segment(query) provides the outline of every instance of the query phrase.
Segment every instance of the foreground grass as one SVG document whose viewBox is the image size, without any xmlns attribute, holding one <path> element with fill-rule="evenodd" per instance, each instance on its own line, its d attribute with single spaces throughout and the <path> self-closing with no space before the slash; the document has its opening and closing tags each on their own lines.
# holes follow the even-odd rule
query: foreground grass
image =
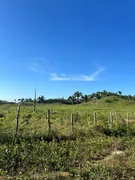
<svg viewBox="0 0 135 180">
<path fill-rule="evenodd" d="M 1 176 L 6 177 L 22 178 L 24 177 L 27 179 L 37 179 L 41 178 L 52 179 L 59 179 L 60 177 L 64 179 L 78 179 L 82 177 L 84 179 L 123 179 L 135 178 L 135 156 L 134 151 L 135 145 L 135 141 L 133 137 L 107 136 L 99 132 L 98 128 L 97 130 L 92 130 L 88 133 L 89 132 L 79 132 L 84 136 L 78 135 L 68 137 L 63 140 L 62 137 L 59 137 L 54 133 L 44 137 L 20 137 L 15 138 L 7 137 L 4 144 L 3 141 L 0 145 L 0 172 Z M 115 151 L 122 151 L 123 153 L 113 156 L 109 156 Z"/>
<path fill-rule="evenodd" d="M 129 104 L 128 108 L 132 122 L 128 125 L 125 123 L 126 113 L 123 108 L 129 102 L 121 101 L 115 102 L 110 105 L 101 101 L 99 106 L 99 104 L 91 103 L 73 106 L 53 105 L 39 105 L 36 112 L 34 114 L 31 106 L 22 106 L 21 110 L 19 126 L 19 132 L 17 137 L 15 137 L 15 129 L 16 105 L 9 106 L 11 105 L 0 106 L 0 173 L 1 179 L 135 179 L 135 152 L 134 154 L 135 143 L 134 106 L 133 104 Z M 110 111 L 119 113 L 119 118 L 114 122 L 113 129 L 110 129 L 109 124 L 109 117 Z M 46 117 L 46 109 L 52 109 L 51 120 L 51 131 L 48 132 Z M 72 135 L 70 117 L 72 112 L 79 114 L 79 118 L 75 119 L 74 133 Z M 97 127 L 93 127 L 93 111 L 98 112 L 97 117 L 98 118 Z"/>
</svg>

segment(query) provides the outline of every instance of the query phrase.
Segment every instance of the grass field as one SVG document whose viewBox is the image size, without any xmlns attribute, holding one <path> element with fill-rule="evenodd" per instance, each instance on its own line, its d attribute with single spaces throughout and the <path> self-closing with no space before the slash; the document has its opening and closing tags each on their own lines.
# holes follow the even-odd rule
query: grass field
<svg viewBox="0 0 135 180">
<path fill-rule="evenodd" d="M 135 101 L 124 100 L 119 97 L 107 97 L 97 101 L 91 101 L 87 103 L 76 105 L 48 104 L 37 104 L 36 112 L 34 114 L 32 105 L 21 105 L 21 110 L 20 114 L 18 135 L 15 136 L 16 123 L 17 105 L 0 105 L 0 179 L 135 179 L 135 120 Z M 51 129 L 49 132 L 46 116 L 47 109 L 51 109 Z M 74 114 L 74 130 L 72 133 L 71 122 L 71 113 Z M 110 111 L 113 115 L 113 125 L 110 129 Z M 94 112 L 96 112 L 97 125 L 94 127 Z M 129 117 L 129 122 L 127 125 L 127 112 Z"/>
</svg>

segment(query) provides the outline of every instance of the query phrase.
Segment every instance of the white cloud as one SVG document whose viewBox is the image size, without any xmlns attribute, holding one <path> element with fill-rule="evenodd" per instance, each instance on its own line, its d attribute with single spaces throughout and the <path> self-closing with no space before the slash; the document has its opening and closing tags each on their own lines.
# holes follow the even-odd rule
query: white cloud
<svg viewBox="0 0 135 180">
<path fill-rule="evenodd" d="M 61 74 L 61 76 L 59 76 L 55 73 L 52 73 L 51 75 L 51 79 L 50 80 L 56 81 L 65 80 L 69 80 L 71 79 L 64 74 Z"/>
<path fill-rule="evenodd" d="M 104 68 L 100 68 L 100 69 L 96 71 L 96 72 L 91 75 L 75 75 L 73 76 L 64 74 L 64 73 L 60 75 L 55 74 L 57 73 L 52 73 L 51 76 L 50 80 L 53 81 L 95 81 L 96 80 L 98 75 L 106 69 Z"/>
</svg>

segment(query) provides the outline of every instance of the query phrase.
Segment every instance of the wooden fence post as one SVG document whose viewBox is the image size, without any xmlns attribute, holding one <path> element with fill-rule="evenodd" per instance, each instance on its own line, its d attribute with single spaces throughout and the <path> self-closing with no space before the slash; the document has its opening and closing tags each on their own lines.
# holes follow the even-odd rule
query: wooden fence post
<svg viewBox="0 0 135 180">
<path fill-rule="evenodd" d="M 87 124 L 89 127 L 89 116 L 87 112 Z"/>
<path fill-rule="evenodd" d="M 34 113 L 36 110 L 36 90 L 35 88 L 35 92 L 34 103 Z"/>
<path fill-rule="evenodd" d="M 51 129 L 50 118 L 50 109 L 47 110 L 47 115 L 48 127 L 48 128 L 49 133 Z"/>
<path fill-rule="evenodd" d="M 73 135 L 74 133 L 74 124 L 73 113 L 71 113 L 71 129 Z"/>
<path fill-rule="evenodd" d="M 17 110 L 16 123 L 16 137 L 18 133 L 19 123 L 20 110 L 21 103 L 19 101 Z"/>
<path fill-rule="evenodd" d="M 95 113 L 94 111 L 94 127 L 98 126 L 97 125 L 97 124 L 96 111 Z"/>
<path fill-rule="evenodd" d="M 115 117 L 116 123 L 118 119 L 117 112 L 115 112 Z"/>
<path fill-rule="evenodd" d="M 113 116 L 111 111 L 110 113 L 110 129 L 114 128 L 113 127 Z"/>
<path fill-rule="evenodd" d="M 129 113 L 127 113 L 127 124 L 129 124 Z"/>
<path fill-rule="evenodd" d="M 88 120 L 88 125 L 90 125 L 91 117 L 89 115 Z"/>
</svg>

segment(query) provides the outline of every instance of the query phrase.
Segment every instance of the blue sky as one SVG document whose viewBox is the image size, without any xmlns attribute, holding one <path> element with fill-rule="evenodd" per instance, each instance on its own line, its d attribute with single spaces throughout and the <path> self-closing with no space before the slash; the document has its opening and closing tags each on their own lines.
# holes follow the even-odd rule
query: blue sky
<svg viewBox="0 0 135 180">
<path fill-rule="evenodd" d="M 135 80 L 135 0 L 61 0 L 2 0 L 0 2 L 0 86 L 0 99 L 12 100 L 16 98 L 29 97 L 33 97 L 35 87 L 37 90 L 37 96 L 43 95 L 47 98 L 62 97 L 67 97 L 78 90 L 87 94 L 97 91 L 107 90 L 116 92 L 120 89 L 125 94 L 135 94 L 135 88 L 134 84 Z"/>
</svg>

